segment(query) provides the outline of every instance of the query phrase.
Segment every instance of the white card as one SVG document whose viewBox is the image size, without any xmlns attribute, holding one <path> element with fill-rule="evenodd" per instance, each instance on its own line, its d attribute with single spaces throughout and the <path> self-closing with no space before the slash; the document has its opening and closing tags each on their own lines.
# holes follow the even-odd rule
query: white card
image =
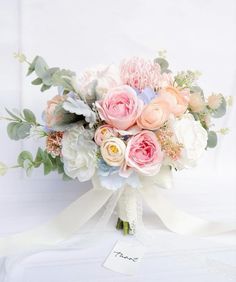
<svg viewBox="0 0 236 282">
<path fill-rule="evenodd" d="M 103 266 L 113 271 L 125 274 L 131 275 L 135 274 L 136 271 L 144 254 L 146 248 L 140 243 L 136 241 L 130 242 L 118 241 L 115 245 L 111 252 L 104 263 Z"/>
</svg>

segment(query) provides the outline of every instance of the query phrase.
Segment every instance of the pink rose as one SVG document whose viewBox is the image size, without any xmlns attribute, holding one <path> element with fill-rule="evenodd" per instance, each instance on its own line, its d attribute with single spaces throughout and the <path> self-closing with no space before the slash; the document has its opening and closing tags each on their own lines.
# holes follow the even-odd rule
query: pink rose
<svg viewBox="0 0 236 282">
<path fill-rule="evenodd" d="M 118 133 L 114 131 L 113 127 L 107 124 L 105 124 L 101 126 L 97 128 L 97 129 L 95 133 L 94 139 L 97 145 L 101 146 L 101 145 L 103 141 L 104 140 L 108 138 L 117 136 L 118 134 Z"/>
<path fill-rule="evenodd" d="M 136 121 L 141 112 L 143 107 L 143 103 L 137 96 L 136 91 L 127 85 L 115 88 L 108 92 L 103 100 L 96 102 L 97 109 L 102 120 L 104 120 L 109 124 L 118 129 L 126 130 L 127 129 L 136 123 Z"/>
<path fill-rule="evenodd" d="M 44 116 L 46 124 L 49 128 L 51 128 L 57 123 L 62 120 L 63 116 L 60 114 L 55 113 L 55 110 L 57 106 L 61 103 L 65 101 L 66 98 L 63 96 L 57 95 L 52 98 L 52 99 L 47 102 L 47 107 L 44 113 Z"/>
<path fill-rule="evenodd" d="M 190 93 L 189 89 L 185 88 L 187 89 L 180 90 L 172 86 L 169 86 L 164 88 L 159 92 L 160 96 L 160 99 L 162 99 L 169 102 L 171 111 L 175 116 L 179 116 L 183 114 L 184 114 L 187 109 L 189 100 Z"/>
<path fill-rule="evenodd" d="M 164 100 L 158 98 L 154 98 L 150 103 L 145 106 L 142 112 L 137 121 L 137 123 L 140 128 L 152 130 L 156 130 L 162 126 L 168 119 L 170 112 L 170 106 L 168 102 Z"/>
<path fill-rule="evenodd" d="M 160 169 L 162 163 L 163 157 L 163 153 L 157 139 L 156 135 L 150 131 L 144 130 L 129 139 L 127 146 L 125 158 L 128 166 L 133 168 L 140 173 L 145 175 L 152 176 L 158 173 Z"/>
</svg>

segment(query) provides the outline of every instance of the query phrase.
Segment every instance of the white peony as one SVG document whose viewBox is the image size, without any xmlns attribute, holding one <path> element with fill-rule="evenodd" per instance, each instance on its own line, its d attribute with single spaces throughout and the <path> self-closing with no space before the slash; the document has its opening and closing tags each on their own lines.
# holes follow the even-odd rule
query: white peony
<svg viewBox="0 0 236 282">
<path fill-rule="evenodd" d="M 62 154 L 64 166 L 65 173 L 73 179 L 77 178 L 81 182 L 89 180 L 94 175 L 96 168 L 96 161 L 97 145 L 92 140 L 94 133 L 92 130 L 85 129 L 81 126 L 75 126 L 70 129 L 64 133 L 62 141 Z"/>
<path fill-rule="evenodd" d="M 186 114 L 181 117 L 181 119 L 177 119 L 172 122 L 172 128 L 176 137 L 177 141 L 183 145 L 182 153 L 180 159 L 175 163 L 176 167 L 180 169 L 182 168 L 186 168 L 195 166 L 197 161 L 202 155 L 205 150 L 207 143 L 208 135 L 206 130 L 202 126 L 198 120 L 197 122 L 191 114 Z"/>
<path fill-rule="evenodd" d="M 87 99 L 90 104 L 96 100 L 101 100 L 104 96 L 108 91 L 108 90 L 117 86 L 121 85 L 119 69 L 114 65 L 109 65 L 111 66 L 98 66 L 97 68 L 89 69 L 82 73 L 78 80 L 78 90 L 83 99 Z"/>
</svg>

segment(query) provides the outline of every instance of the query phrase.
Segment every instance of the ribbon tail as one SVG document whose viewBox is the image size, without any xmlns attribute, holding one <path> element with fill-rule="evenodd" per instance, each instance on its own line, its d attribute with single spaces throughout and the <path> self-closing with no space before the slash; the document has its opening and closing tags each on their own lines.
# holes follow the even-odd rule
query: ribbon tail
<svg viewBox="0 0 236 282">
<path fill-rule="evenodd" d="M 37 248 L 55 245 L 57 243 L 61 242 L 65 240 L 71 236 L 83 225 L 90 219 L 101 209 L 111 196 L 113 193 L 113 191 L 105 189 L 92 189 L 87 192 L 65 209 L 57 216 L 53 220 L 46 224 L 35 228 L 29 231 L 24 232 L 16 234 L 17 235 L 8 236 L 4 238 L 0 238 L 0 256 L 6 256 L 14 254 L 34 248 Z"/>
<path fill-rule="evenodd" d="M 212 222 L 199 218 L 180 210 L 174 206 L 171 202 L 161 195 L 161 191 L 155 185 L 150 187 L 144 187 L 139 190 L 143 198 L 148 205 L 159 217 L 167 228 L 172 231 L 180 234 L 189 235 L 193 235 L 208 236 L 217 234 L 236 230 L 236 223 L 229 224 L 225 223 L 216 222 Z"/>
</svg>

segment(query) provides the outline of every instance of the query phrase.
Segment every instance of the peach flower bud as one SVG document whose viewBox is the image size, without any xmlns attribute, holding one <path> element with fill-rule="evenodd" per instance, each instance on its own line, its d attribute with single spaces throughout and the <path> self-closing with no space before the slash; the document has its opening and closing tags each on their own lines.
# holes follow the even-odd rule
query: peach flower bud
<svg viewBox="0 0 236 282">
<path fill-rule="evenodd" d="M 188 88 L 181 90 L 180 90 L 177 88 L 172 86 L 168 86 L 160 90 L 159 95 L 160 93 L 160 98 L 167 101 L 170 105 L 170 111 L 176 116 L 180 116 L 180 115 L 184 114 L 187 109 L 188 105 L 190 92 Z"/>
<path fill-rule="evenodd" d="M 203 99 L 201 94 L 199 93 L 192 93 L 190 96 L 189 106 L 193 113 L 194 112 L 198 113 L 202 111 L 203 111 L 205 107 L 205 103 Z"/>
<path fill-rule="evenodd" d="M 222 95 L 220 94 L 213 94 L 209 96 L 208 99 L 208 105 L 211 109 L 215 110 L 220 107 L 221 104 L 223 99 L 222 100 Z"/>
</svg>

